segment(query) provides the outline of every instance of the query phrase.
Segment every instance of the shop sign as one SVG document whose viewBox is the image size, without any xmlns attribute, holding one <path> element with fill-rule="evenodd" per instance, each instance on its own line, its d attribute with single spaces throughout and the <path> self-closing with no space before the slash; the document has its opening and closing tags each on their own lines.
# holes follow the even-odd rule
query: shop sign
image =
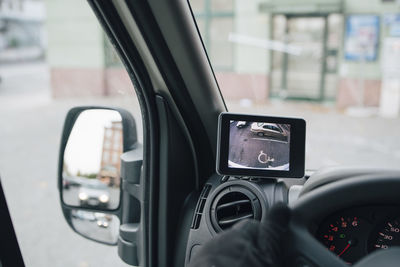
<svg viewBox="0 0 400 267">
<path fill-rule="evenodd" d="M 379 34 L 379 16 L 375 15 L 349 15 L 346 21 L 345 44 L 344 50 L 345 54 L 345 59 L 352 61 L 375 61 L 377 57 Z"/>
</svg>

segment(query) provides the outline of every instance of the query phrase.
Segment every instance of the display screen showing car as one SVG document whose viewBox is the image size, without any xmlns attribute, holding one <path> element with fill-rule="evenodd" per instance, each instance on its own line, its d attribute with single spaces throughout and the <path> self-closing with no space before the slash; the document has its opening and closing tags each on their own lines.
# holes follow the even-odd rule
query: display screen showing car
<svg viewBox="0 0 400 267">
<path fill-rule="evenodd" d="M 241 114 L 225 112 L 220 114 L 219 118 L 218 131 L 217 170 L 219 174 L 228 175 L 263 177 L 284 177 L 293 178 L 302 177 L 304 173 L 305 135 L 305 128 L 306 124 L 303 119 L 282 117 L 262 116 L 250 114 Z"/>
<path fill-rule="evenodd" d="M 264 169 L 289 170 L 290 140 L 290 125 L 286 124 L 255 122 L 233 121 L 230 125 L 230 134 L 229 136 L 230 142 L 228 162 L 228 166 L 232 168 L 255 168 Z M 250 125 L 250 127 L 245 127 L 246 125 Z"/>
</svg>

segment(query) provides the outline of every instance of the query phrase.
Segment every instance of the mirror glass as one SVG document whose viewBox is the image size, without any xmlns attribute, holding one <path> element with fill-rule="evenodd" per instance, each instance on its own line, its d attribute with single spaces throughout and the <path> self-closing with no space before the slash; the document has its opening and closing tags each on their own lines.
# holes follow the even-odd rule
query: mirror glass
<svg viewBox="0 0 400 267">
<path fill-rule="evenodd" d="M 120 222 L 117 216 L 110 214 L 99 212 L 94 212 L 77 209 L 71 209 L 71 220 L 73 228 L 82 235 L 95 240 L 106 243 L 110 244 L 114 244 L 117 242 Z"/>
<path fill-rule="evenodd" d="M 120 113 L 114 110 L 92 109 L 80 113 L 74 125 L 65 148 L 62 177 L 62 194 L 64 203 L 71 206 L 110 210 L 116 209 L 119 205 L 120 193 L 120 157 L 123 151 L 123 138 L 122 119 Z"/>
</svg>

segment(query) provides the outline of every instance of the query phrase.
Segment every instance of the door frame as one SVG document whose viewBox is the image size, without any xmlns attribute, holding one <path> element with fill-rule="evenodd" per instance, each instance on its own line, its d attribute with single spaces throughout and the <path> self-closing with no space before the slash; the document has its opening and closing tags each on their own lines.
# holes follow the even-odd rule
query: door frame
<svg viewBox="0 0 400 267">
<path fill-rule="evenodd" d="M 281 16 L 285 16 L 286 22 L 285 29 L 286 35 L 288 32 L 288 20 L 295 18 L 313 18 L 318 17 L 323 18 L 324 22 L 323 29 L 323 36 L 321 44 L 322 48 L 322 56 L 321 69 L 319 77 L 319 91 L 317 97 L 309 97 L 289 96 L 284 99 L 291 100 L 301 100 L 306 101 L 321 102 L 326 100 L 325 90 L 325 86 L 327 70 L 327 64 L 326 62 L 328 54 L 327 44 L 328 38 L 329 33 L 328 20 L 329 13 L 323 14 L 305 13 L 307 14 L 283 14 L 275 13 L 271 14 L 270 27 L 269 31 L 270 39 L 273 39 L 274 17 L 279 15 Z M 282 70 L 282 75 L 280 83 L 283 89 L 287 91 L 287 78 L 288 68 L 289 54 L 285 53 L 283 54 L 283 58 L 284 56 L 281 72 Z M 272 88 L 272 74 L 273 52 L 274 51 L 270 50 L 269 63 L 270 68 L 269 69 L 269 97 L 272 99 L 280 99 L 279 94 L 273 93 Z"/>
<path fill-rule="evenodd" d="M 140 184 L 129 192 L 130 196 L 140 201 L 140 218 L 130 236 L 134 240 L 119 248 L 119 255 L 137 258 L 140 266 L 155 267 L 184 266 L 185 260 L 187 238 L 189 234 L 191 221 L 199 193 L 203 185 L 215 171 L 215 158 L 217 146 L 218 124 L 218 115 L 227 110 L 202 40 L 192 11 L 188 2 L 179 0 L 162 1 L 154 0 L 142 1 L 136 0 L 128 1 L 88 0 L 111 42 L 116 49 L 134 84 L 142 111 L 143 121 L 143 166 Z M 123 199 L 123 209 L 128 210 L 132 199 Z M 129 218 L 125 218 L 122 223 L 131 225 L 136 222 Z"/>
</svg>

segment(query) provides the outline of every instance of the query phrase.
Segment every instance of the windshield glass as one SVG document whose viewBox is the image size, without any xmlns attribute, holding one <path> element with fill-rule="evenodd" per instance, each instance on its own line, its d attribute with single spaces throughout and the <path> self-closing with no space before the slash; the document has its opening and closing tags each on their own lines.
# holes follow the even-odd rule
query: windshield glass
<svg viewBox="0 0 400 267">
<path fill-rule="evenodd" d="M 318 169 L 325 166 L 340 165 L 379 167 L 397 167 L 400 157 L 400 142 L 397 141 L 400 128 L 399 112 L 400 108 L 400 14 L 393 12 L 400 9 L 399 1 L 317 0 L 189 0 L 190 4 L 219 85 L 229 111 L 235 112 L 282 116 L 303 117 L 307 123 L 306 169 Z"/>
</svg>

